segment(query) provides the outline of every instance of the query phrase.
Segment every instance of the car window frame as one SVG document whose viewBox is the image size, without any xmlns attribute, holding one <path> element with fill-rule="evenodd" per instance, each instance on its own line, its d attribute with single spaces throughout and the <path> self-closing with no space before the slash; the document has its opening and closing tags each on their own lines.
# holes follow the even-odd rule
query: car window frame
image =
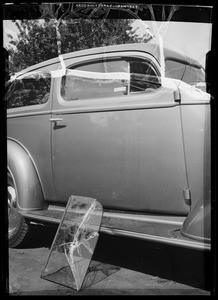
<svg viewBox="0 0 218 300">
<path fill-rule="evenodd" d="M 120 57 L 116 58 L 105 59 L 103 58 L 101 59 L 97 59 L 91 62 L 85 63 L 83 62 L 80 64 L 73 65 L 73 67 L 74 68 L 71 68 L 72 66 L 70 66 L 66 69 L 71 69 L 73 70 L 75 68 L 82 66 L 88 65 L 94 63 L 101 63 L 105 61 L 110 62 L 108 61 L 123 60 L 127 60 L 123 57 Z M 63 96 L 61 94 L 61 96 L 64 100 L 65 101 L 69 102 L 78 101 L 82 101 L 96 99 L 102 99 L 111 98 L 118 97 L 113 95 L 105 97 L 104 96 L 95 98 L 96 97 L 88 98 L 83 98 L 75 100 L 65 100 Z M 61 84 L 61 90 L 62 88 L 62 81 L 63 77 L 62 75 Z M 129 84 L 127 90 L 129 91 Z M 128 62 L 128 66 L 129 68 L 129 64 Z M 118 96 L 119 98 L 120 96 L 120 95 Z M 128 71 L 127 74 L 129 71 L 128 69 Z"/>
<path fill-rule="evenodd" d="M 78 106 L 81 104 L 86 103 L 88 106 L 88 103 L 115 102 L 121 99 L 121 97 L 124 99 L 124 103 L 127 99 L 132 101 L 135 97 L 139 97 L 143 96 L 145 100 L 150 98 L 152 101 L 152 98 L 157 96 L 157 94 L 161 93 L 164 88 L 166 88 L 162 85 L 161 70 L 160 64 L 158 61 L 153 55 L 148 52 L 135 50 L 130 50 L 126 51 L 118 52 L 120 51 L 113 52 L 93 54 L 84 58 L 69 58 L 65 61 L 65 65 L 66 69 L 83 64 L 90 63 L 98 61 L 102 59 L 124 59 L 122 58 L 135 59 L 150 60 L 155 69 L 159 75 L 161 79 L 161 85 L 155 92 L 149 93 L 141 92 L 131 93 L 125 97 L 121 96 L 102 97 L 100 98 L 79 99 L 74 101 L 68 101 L 64 100 L 61 94 L 61 88 L 62 76 L 57 76 L 55 84 L 56 87 L 57 101 L 61 106 L 70 107 Z M 61 68 L 60 71 L 61 74 Z M 52 108 L 55 109 L 55 107 Z"/>
<path fill-rule="evenodd" d="M 156 72 L 160 79 L 160 82 L 161 86 L 159 88 L 155 89 L 155 94 L 162 86 L 163 88 L 162 83 L 161 76 L 161 72 L 157 69 L 156 65 L 154 65 L 151 61 L 150 59 L 149 63 L 150 62 L 155 72 Z M 131 83 L 129 86 L 129 92 L 128 96 L 132 95 L 143 94 L 152 94 L 145 91 L 147 90 L 139 91 L 131 91 Z M 142 60 L 144 59 L 136 58 L 136 60 Z M 130 69 L 130 64 L 129 67 Z M 131 72 L 130 75 L 132 74 Z"/>
</svg>

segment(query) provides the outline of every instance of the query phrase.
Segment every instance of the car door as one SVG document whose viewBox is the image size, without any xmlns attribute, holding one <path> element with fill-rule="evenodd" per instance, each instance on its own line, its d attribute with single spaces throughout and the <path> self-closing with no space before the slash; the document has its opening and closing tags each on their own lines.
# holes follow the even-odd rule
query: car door
<svg viewBox="0 0 218 300">
<path fill-rule="evenodd" d="M 137 211 L 164 213 L 187 214 L 190 210 L 183 198 L 183 189 L 187 187 L 179 105 L 174 99 L 173 93 L 174 89 L 161 84 L 159 65 L 154 57 L 145 52 L 121 51 L 101 54 L 93 54 L 84 58 L 70 59 L 66 61 L 66 75 L 56 78 L 52 112 L 52 150 L 54 179 L 57 201 L 66 202 L 71 194 L 96 198 L 102 204 L 104 208 Z"/>
</svg>

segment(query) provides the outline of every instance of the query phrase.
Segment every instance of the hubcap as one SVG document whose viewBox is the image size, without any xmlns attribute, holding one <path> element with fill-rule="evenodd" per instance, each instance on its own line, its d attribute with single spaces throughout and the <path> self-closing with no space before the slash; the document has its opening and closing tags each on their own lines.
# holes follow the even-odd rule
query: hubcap
<svg viewBox="0 0 218 300">
<path fill-rule="evenodd" d="M 17 228 L 20 221 L 20 216 L 17 209 L 16 198 L 16 192 L 15 188 L 11 185 L 8 185 L 8 224 L 9 222 L 8 231 L 9 235 Z"/>
</svg>

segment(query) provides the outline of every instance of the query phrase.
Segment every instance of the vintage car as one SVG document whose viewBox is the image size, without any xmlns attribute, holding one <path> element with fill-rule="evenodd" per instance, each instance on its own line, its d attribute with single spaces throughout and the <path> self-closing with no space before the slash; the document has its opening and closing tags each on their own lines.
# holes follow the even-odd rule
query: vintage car
<svg viewBox="0 0 218 300">
<path fill-rule="evenodd" d="M 9 221 L 9 247 L 15 247 L 22 244 L 31 231 L 30 222 L 59 224 L 69 197 L 73 195 L 94 198 L 103 206 L 103 212 L 100 233 L 143 239 L 149 241 L 206 251 L 210 251 L 211 229 L 210 130 L 210 95 L 203 90 L 205 83 L 205 71 L 198 62 L 166 46 L 162 51 L 153 43 L 137 43 L 96 48 L 69 53 L 30 67 L 18 74 L 9 85 L 6 97 L 8 105 L 7 116 L 8 185 Z"/>
</svg>

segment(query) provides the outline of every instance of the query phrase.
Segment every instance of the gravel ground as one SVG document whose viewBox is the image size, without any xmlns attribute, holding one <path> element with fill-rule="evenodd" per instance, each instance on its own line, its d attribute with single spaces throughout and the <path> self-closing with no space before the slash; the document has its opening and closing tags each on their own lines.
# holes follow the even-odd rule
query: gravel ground
<svg viewBox="0 0 218 300">
<path fill-rule="evenodd" d="M 105 279 L 86 289 L 79 292 L 52 282 L 45 280 L 40 277 L 42 273 L 56 229 L 49 227 L 35 226 L 33 229 L 33 234 L 26 246 L 19 249 L 9 249 L 8 253 L 9 269 L 9 295 L 210 295 L 210 288 L 206 279 L 207 272 L 206 267 L 208 259 L 201 254 L 186 250 L 181 248 L 177 249 L 170 247 L 154 245 L 140 241 L 101 235 L 95 250 L 93 259 L 105 263 L 119 266 L 119 270 Z"/>
</svg>

